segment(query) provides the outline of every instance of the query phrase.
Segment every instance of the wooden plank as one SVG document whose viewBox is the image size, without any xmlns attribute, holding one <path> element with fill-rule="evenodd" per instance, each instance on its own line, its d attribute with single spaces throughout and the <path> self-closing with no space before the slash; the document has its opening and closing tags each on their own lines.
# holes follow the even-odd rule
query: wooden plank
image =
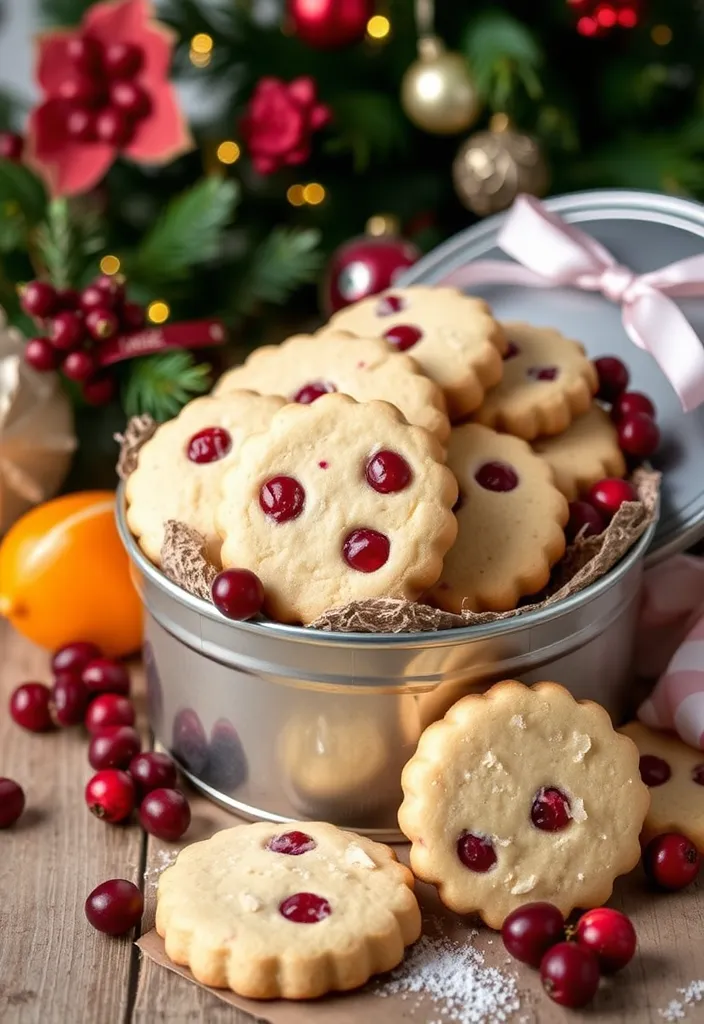
<svg viewBox="0 0 704 1024">
<path fill-rule="evenodd" d="M 97 933 L 87 923 L 83 910 L 85 898 L 95 885 L 114 876 L 137 881 L 141 874 L 142 835 L 137 827 L 109 827 L 90 815 L 83 801 L 83 789 L 90 774 L 86 756 L 86 737 L 79 728 L 38 736 L 24 732 L 11 721 L 7 709 L 10 692 L 21 680 L 49 681 L 47 655 L 22 640 L 0 618 L 0 775 L 12 777 L 24 787 L 28 806 L 23 816 L 13 828 L 0 833 L 0 1020 L 8 1024 L 121 1024 L 128 1011 L 130 970 L 137 964 L 130 938 L 118 940 Z"/>
</svg>

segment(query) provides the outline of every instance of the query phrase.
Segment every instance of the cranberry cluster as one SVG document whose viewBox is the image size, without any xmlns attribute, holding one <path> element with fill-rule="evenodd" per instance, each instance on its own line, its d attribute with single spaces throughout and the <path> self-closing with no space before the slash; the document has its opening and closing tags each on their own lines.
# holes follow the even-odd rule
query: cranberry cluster
<svg viewBox="0 0 704 1024">
<path fill-rule="evenodd" d="M 627 391 L 630 378 L 629 371 L 623 362 L 615 357 L 603 357 L 594 361 L 599 380 L 598 399 L 611 406 L 611 414 L 618 430 L 619 445 L 626 456 L 632 459 L 644 459 L 654 454 L 660 444 L 660 432 L 656 422 L 656 409 L 651 400 L 643 393 Z"/>
<path fill-rule="evenodd" d="M 67 377 L 81 384 L 84 397 L 90 404 L 101 405 L 111 400 L 115 389 L 114 379 L 108 372 L 99 370 L 98 351 L 100 344 L 122 333 L 138 330 L 144 323 L 144 309 L 137 304 L 126 300 L 124 279 L 101 274 L 79 293 L 71 289 L 59 291 L 46 281 L 34 280 L 21 289 L 22 308 L 41 325 L 48 335 L 32 338 L 25 348 L 25 359 L 36 371 L 45 372 L 61 369 Z"/>
<path fill-rule="evenodd" d="M 105 46 L 98 40 L 88 35 L 75 35 L 67 41 L 67 58 L 72 66 L 72 74 L 59 86 L 58 95 L 63 102 L 63 129 L 72 140 L 84 143 L 103 143 L 121 149 L 131 143 L 140 121 L 150 114 L 152 104 L 149 96 L 138 80 L 144 66 L 145 56 L 142 48 L 134 43 L 116 42 Z"/>
</svg>

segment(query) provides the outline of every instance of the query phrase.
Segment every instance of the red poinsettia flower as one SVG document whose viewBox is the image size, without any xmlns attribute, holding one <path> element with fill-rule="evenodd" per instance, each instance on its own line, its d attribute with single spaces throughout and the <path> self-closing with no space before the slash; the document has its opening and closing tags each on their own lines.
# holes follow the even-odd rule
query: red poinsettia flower
<svg viewBox="0 0 704 1024">
<path fill-rule="evenodd" d="M 49 32 L 38 39 L 37 78 L 45 99 L 31 114 L 27 139 L 28 159 L 47 180 L 55 195 L 72 195 L 89 190 L 102 179 L 119 154 L 147 164 L 166 163 L 192 147 L 192 140 L 168 77 L 174 43 L 173 32 L 153 19 L 150 0 L 110 0 L 90 6 L 77 30 Z"/>
<path fill-rule="evenodd" d="M 332 112 L 328 106 L 318 101 L 316 84 L 313 78 L 304 75 L 288 83 L 274 77 L 266 77 L 259 80 L 246 112 L 240 123 L 240 132 L 248 148 L 255 169 L 262 174 L 272 173 L 286 166 L 304 163 L 310 156 L 312 134 L 329 122 Z"/>
</svg>

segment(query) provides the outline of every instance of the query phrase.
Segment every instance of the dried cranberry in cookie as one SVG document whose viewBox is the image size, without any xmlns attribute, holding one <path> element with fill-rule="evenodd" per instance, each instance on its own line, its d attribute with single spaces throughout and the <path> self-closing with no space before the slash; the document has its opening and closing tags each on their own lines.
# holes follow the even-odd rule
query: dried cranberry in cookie
<svg viewBox="0 0 704 1024">
<path fill-rule="evenodd" d="M 429 592 L 431 603 L 445 610 L 459 613 L 463 607 L 478 611 L 506 611 L 516 607 L 521 596 L 538 592 L 548 582 L 551 566 L 562 557 L 565 549 L 564 527 L 569 519 L 568 503 L 553 484 L 550 468 L 520 439 L 474 424 L 466 424 L 452 429 L 448 453 L 448 465 L 457 478 L 460 495 L 455 511 L 459 526 L 457 540 L 445 558 L 443 571 L 439 581 Z"/>
<path fill-rule="evenodd" d="M 249 569 L 261 579 L 265 593 L 264 611 L 277 621 L 309 623 L 329 609 L 372 597 L 398 597 L 415 600 L 440 577 L 443 558 L 458 532 L 452 509 L 457 496 L 457 483 L 444 464 L 444 452 L 436 438 L 422 428 L 409 425 L 395 407 L 383 402 L 358 403 L 344 394 L 326 394 L 310 405 L 289 403 L 274 416 L 267 431 L 249 439 L 242 447 L 239 458 L 222 480 L 222 499 L 215 518 L 223 540 L 222 565 Z"/>
<path fill-rule="evenodd" d="M 598 386 L 597 372 L 580 344 L 565 337 L 559 331 L 546 327 L 536 327 L 521 323 L 503 323 L 503 327 L 509 342 L 511 358 L 505 361 L 503 379 L 488 394 L 474 416 L 476 422 L 530 441 L 541 435 L 560 434 L 567 429 L 572 421 L 588 411 Z"/>
<path fill-rule="evenodd" d="M 189 845 L 160 877 L 157 894 L 156 928 L 172 961 L 189 967 L 197 981 L 256 999 L 312 999 L 331 991 L 345 991 L 362 985 L 374 974 L 391 970 L 403 959 L 404 949 L 420 936 L 421 920 L 410 870 L 399 863 L 390 847 L 324 823 L 306 821 L 283 826 L 270 823 L 243 825 L 218 832 L 209 840 Z"/>
<path fill-rule="evenodd" d="M 704 854 L 704 752 L 687 745 L 674 735 L 654 730 L 634 720 L 619 730 L 635 742 L 640 754 L 640 770 L 643 781 L 650 789 L 651 805 L 645 822 L 643 840 L 647 842 L 659 834 L 678 833 L 688 837 Z M 682 672 L 681 685 L 685 694 L 687 685 L 686 672 Z"/>
<path fill-rule="evenodd" d="M 505 680 L 483 694 L 469 695 L 455 704 L 442 720 L 427 727 L 402 775 L 404 800 L 399 811 L 399 825 L 412 844 L 410 862 L 416 877 L 437 886 L 442 903 L 459 914 L 478 912 L 488 926 L 499 929 L 507 916 L 526 902 L 549 901 L 566 916 L 576 907 L 595 907 L 609 899 L 615 878 L 631 870 L 640 860 L 639 834 L 649 805 L 648 791 L 640 778 L 636 745 L 616 732 L 605 709 L 590 701 L 576 701 L 565 688 L 547 681 L 531 687 Z"/>
<path fill-rule="evenodd" d="M 403 289 L 392 289 L 382 295 L 370 297 L 345 308 L 333 316 L 328 327 L 321 332 L 324 337 L 331 328 L 349 331 L 361 338 L 382 336 L 399 352 L 410 354 L 427 376 L 441 387 L 445 394 L 451 419 L 458 420 L 475 410 L 482 402 L 485 392 L 501 380 L 504 365 L 501 358 L 508 347 L 503 332 L 484 300 L 467 296 L 456 288 L 415 286 Z"/>
<path fill-rule="evenodd" d="M 622 477 L 626 472 L 626 463 L 620 447 L 617 431 L 609 415 L 595 402 L 586 413 L 575 420 L 563 433 L 550 437 L 539 437 L 532 444 L 533 449 L 553 470 L 556 485 L 569 501 L 573 501 L 588 492 L 593 485 L 605 477 Z"/>
<path fill-rule="evenodd" d="M 187 404 L 176 418 L 160 426 L 139 452 L 137 466 L 126 482 L 127 522 L 146 555 L 156 564 L 160 564 L 165 522 L 170 519 L 179 521 L 196 530 L 206 539 L 208 558 L 218 566 L 221 542 L 214 525 L 214 513 L 219 497 L 222 477 L 237 460 L 242 442 L 249 436 L 266 428 L 274 414 L 285 404 L 282 398 L 255 394 L 249 391 L 234 391 L 220 397 L 202 397 Z"/>
<path fill-rule="evenodd" d="M 260 348 L 251 354 L 243 365 L 228 372 L 218 381 L 214 394 L 221 395 L 238 388 L 247 388 L 263 394 L 277 394 L 300 404 L 312 404 L 325 394 L 339 392 L 350 396 L 359 401 L 382 400 L 395 405 L 410 423 L 423 427 L 433 433 L 443 445 L 447 442 L 450 429 L 444 396 L 441 388 L 422 374 L 418 365 L 409 355 L 398 356 L 395 348 L 386 341 L 375 337 L 356 338 L 347 332 L 328 330 L 320 335 L 295 335 L 279 345 Z"/>
</svg>

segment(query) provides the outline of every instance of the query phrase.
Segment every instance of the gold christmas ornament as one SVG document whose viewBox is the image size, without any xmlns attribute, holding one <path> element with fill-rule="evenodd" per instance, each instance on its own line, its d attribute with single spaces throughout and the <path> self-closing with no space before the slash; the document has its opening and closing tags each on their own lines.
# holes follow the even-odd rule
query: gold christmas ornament
<svg viewBox="0 0 704 1024">
<path fill-rule="evenodd" d="M 478 216 L 485 216 L 499 212 L 509 207 L 519 193 L 527 193 L 540 197 L 546 193 L 549 183 L 549 171 L 539 143 L 533 138 L 514 129 L 505 113 L 492 116 L 488 130 L 475 133 L 462 144 L 453 162 L 452 173 L 455 190 L 462 204 Z"/>
<path fill-rule="evenodd" d="M 403 77 L 401 89 L 401 101 L 404 112 L 416 126 L 432 134 L 456 134 L 469 128 L 475 123 L 480 111 L 480 102 L 476 87 L 464 58 L 459 53 L 447 51 L 439 38 L 431 35 L 421 37 L 418 44 L 419 57 L 408 69 Z"/>
<path fill-rule="evenodd" d="M 66 475 L 76 443 L 71 405 L 55 374 L 36 372 L 26 364 L 23 354 L 24 345 L 20 333 L 6 326 L 5 313 L 0 309 L 0 535 L 7 531 L 14 521 L 32 506 L 49 499 L 57 492 Z"/>
</svg>

